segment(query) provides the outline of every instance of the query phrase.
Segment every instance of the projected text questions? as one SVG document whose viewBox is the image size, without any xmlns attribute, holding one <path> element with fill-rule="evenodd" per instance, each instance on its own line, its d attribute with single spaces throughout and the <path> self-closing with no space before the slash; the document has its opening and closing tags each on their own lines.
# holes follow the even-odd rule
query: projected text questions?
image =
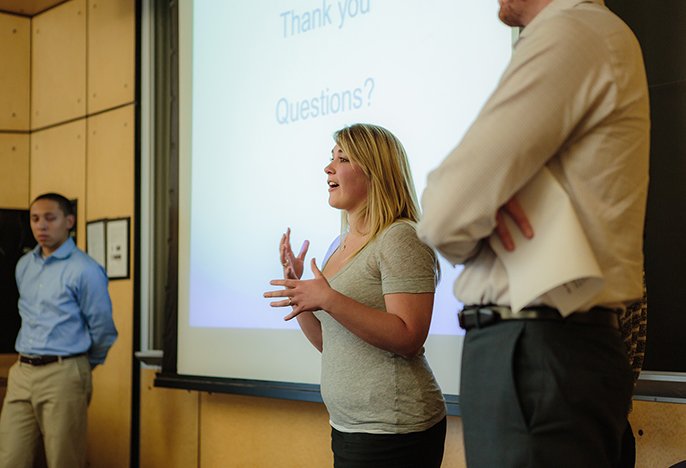
<svg viewBox="0 0 686 468">
<path fill-rule="evenodd" d="M 303 98 L 290 99 L 283 97 L 278 100 L 276 106 L 276 119 L 279 124 L 287 124 L 337 113 L 361 108 L 365 103 L 370 106 L 375 83 L 373 77 L 367 77 L 362 86 L 340 91 L 321 90 L 319 96 L 302 99 Z M 338 0 L 336 9 L 332 9 L 333 3 L 323 0 L 320 7 L 305 11 L 288 10 L 279 15 L 283 20 L 283 38 L 287 38 L 337 24 L 339 29 L 344 27 L 348 21 L 369 13 L 371 0 Z"/>
</svg>

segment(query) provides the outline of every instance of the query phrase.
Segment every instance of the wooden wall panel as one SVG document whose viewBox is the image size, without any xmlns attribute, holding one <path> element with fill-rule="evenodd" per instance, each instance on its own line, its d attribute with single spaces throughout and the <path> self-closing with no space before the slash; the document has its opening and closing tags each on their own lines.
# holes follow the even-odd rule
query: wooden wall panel
<svg viewBox="0 0 686 468">
<path fill-rule="evenodd" d="M 0 133 L 0 208 L 11 209 L 28 209 L 30 203 L 29 196 L 29 150 L 30 138 L 28 134 L 22 134 Z"/>
<path fill-rule="evenodd" d="M 154 370 L 145 370 L 142 377 L 141 416 L 141 468 L 204 467 L 259 467 L 266 466 L 278 468 L 332 466 L 333 457 L 330 448 L 330 429 L 327 412 L 323 404 L 231 395 L 199 393 L 172 389 L 153 388 Z M 461 417 L 449 417 L 443 468 L 465 468 Z"/>
<path fill-rule="evenodd" d="M 247 467 L 293 468 L 309 467 L 329 467 L 334 464 L 330 448 L 330 429 L 328 414 L 323 404 L 231 395 L 201 393 L 200 444 L 201 450 L 199 464 L 202 468 Z"/>
<path fill-rule="evenodd" d="M 147 369 L 142 371 L 141 382 L 141 409 L 140 420 L 141 428 L 140 451 L 140 468 L 188 468 L 197 466 L 198 454 L 198 414 L 200 398 L 199 393 L 184 390 L 157 388 L 153 386 L 156 371 Z"/>
<path fill-rule="evenodd" d="M 77 220 L 77 245 L 85 251 L 86 189 L 86 119 L 81 119 L 76 121 L 41 131 L 32 133 L 30 137 L 30 199 L 32 200 L 39 195 L 48 192 L 54 192 L 59 193 L 70 199 L 78 199 Z"/>
<path fill-rule="evenodd" d="M 0 130 L 29 130 L 30 91 L 30 19 L 0 13 L 0 71 Z"/>
<path fill-rule="evenodd" d="M 669 467 L 681 461 L 686 461 L 686 404 L 679 404 L 637 401 L 633 401 L 633 411 L 629 417 L 636 440 L 636 449 L 637 453 L 636 468 Z"/>
<path fill-rule="evenodd" d="M 447 421 L 447 430 L 444 456 L 442 466 L 442 468 L 466 468 L 466 461 L 464 452 L 463 431 L 462 421 L 460 417 L 448 416 Z"/>
<path fill-rule="evenodd" d="M 31 63 L 32 69 L 31 84 L 31 129 L 37 129 L 85 116 L 86 104 L 86 0 L 71 0 L 32 18 L 32 46 Z"/>
<path fill-rule="evenodd" d="M 130 450 L 131 402 L 133 299 L 132 279 L 110 281 L 109 290 L 112 301 L 114 321 L 119 335 L 117 340 L 109 351 L 105 364 L 97 367 L 93 372 L 93 396 L 89 407 L 88 446 L 87 462 L 89 466 L 101 468 L 117 468 L 129 466 Z"/>
<path fill-rule="evenodd" d="M 118 340 L 110 351 L 105 365 L 94 371 L 94 397 L 89 410 L 89 423 L 88 460 L 91 466 L 114 467 L 128 466 L 130 446 L 130 433 L 131 383 L 133 339 L 133 283 L 136 279 L 132 275 L 128 280 L 111 280 L 109 288 L 113 304 L 114 318 L 119 334 Z M 131 234 L 135 228 L 133 224 L 134 206 L 135 156 L 133 115 L 134 105 L 96 115 L 87 119 L 87 173 L 86 196 L 88 201 L 86 213 L 87 220 L 124 217 L 132 217 Z M 132 233 L 129 244 L 134 245 Z M 135 253 L 132 249 L 130 253 L 132 260 Z"/>
<path fill-rule="evenodd" d="M 135 97 L 135 0 L 88 0 L 88 89 L 87 110 L 89 114 L 133 102 Z"/>
<path fill-rule="evenodd" d="M 264 467 L 278 468 L 329 467 L 333 465 L 333 457 L 330 447 L 330 425 L 327 411 L 324 404 L 242 396 L 202 393 L 200 411 L 200 459 L 198 464 L 188 465 L 206 468 L 233 467 Z M 449 417 L 443 468 L 465 468 L 461 418 Z M 161 467 L 166 465 L 143 465 L 144 468 Z"/>
<path fill-rule="evenodd" d="M 64 1 L 65 0 L 0 0 L 0 10 L 14 13 L 25 16 L 33 16 Z"/>
<path fill-rule="evenodd" d="M 134 105 L 130 105 L 88 118 L 88 138 L 87 150 L 88 154 L 87 191 L 89 204 L 87 214 L 89 220 L 130 216 L 134 216 L 135 178 L 134 167 L 135 155 L 135 130 Z"/>
</svg>

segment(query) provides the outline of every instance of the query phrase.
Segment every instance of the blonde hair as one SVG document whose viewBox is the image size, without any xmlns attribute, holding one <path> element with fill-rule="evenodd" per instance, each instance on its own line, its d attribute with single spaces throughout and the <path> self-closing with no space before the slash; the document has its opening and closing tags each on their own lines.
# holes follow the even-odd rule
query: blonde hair
<svg viewBox="0 0 686 468">
<path fill-rule="evenodd" d="M 355 124 L 334 132 L 334 140 L 352 162 L 356 163 L 363 171 L 369 184 L 367 198 L 362 210 L 362 215 L 366 222 L 367 232 L 360 234 L 369 234 L 365 244 L 352 254 L 352 257 L 390 225 L 399 220 L 415 223 L 419 221 L 419 205 L 406 152 L 400 141 L 388 130 L 379 126 L 368 124 Z M 349 229 L 347 212 L 342 210 L 341 232 L 345 234 Z"/>
</svg>

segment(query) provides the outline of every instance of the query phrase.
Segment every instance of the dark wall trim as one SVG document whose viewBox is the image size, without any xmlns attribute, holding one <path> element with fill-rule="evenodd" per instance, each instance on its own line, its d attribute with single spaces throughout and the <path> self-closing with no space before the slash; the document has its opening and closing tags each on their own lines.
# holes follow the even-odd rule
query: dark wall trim
<svg viewBox="0 0 686 468">
<path fill-rule="evenodd" d="M 134 164 L 135 189 L 133 244 L 133 270 L 133 305 L 132 350 L 131 361 L 132 365 L 131 382 L 131 418 L 130 441 L 130 468 L 138 468 L 140 464 L 140 422 L 141 400 L 141 368 L 139 360 L 135 357 L 135 353 L 141 349 L 141 224 L 141 91 L 142 83 L 141 74 L 142 20 L 142 0 L 137 0 L 135 8 L 136 25 L 135 36 L 135 94 L 136 106 L 134 110 L 135 126 L 134 145 L 135 149 Z"/>
<path fill-rule="evenodd" d="M 686 403 L 686 381 L 674 381 L 656 380 L 640 379 L 636 385 L 634 393 L 634 399 L 638 400 L 660 402 Z"/>
<path fill-rule="evenodd" d="M 169 56 L 169 69 L 165 70 L 171 78 L 169 93 L 165 102 L 168 106 L 168 114 L 169 156 L 169 164 L 168 193 L 165 201 L 168 202 L 168 230 L 167 256 L 168 261 L 165 291 L 163 346 L 164 351 L 162 368 L 165 373 L 176 373 L 177 363 L 178 280 L 179 202 L 179 54 L 178 4 L 173 0 L 167 4 L 169 10 L 160 12 L 167 18 L 169 36 L 167 37 L 169 44 L 163 52 Z M 158 68 L 157 72 L 163 71 Z"/>
<path fill-rule="evenodd" d="M 182 375 L 162 372 L 157 374 L 154 383 L 154 387 L 181 389 L 212 393 L 234 394 L 239 395 L 323 403 L 320 391 L 320 385 L 284 382 L 255 380 Z M 445 395 L 449 416 L 460 416 L 459 401 L 459 395 Z"/>
</svg>

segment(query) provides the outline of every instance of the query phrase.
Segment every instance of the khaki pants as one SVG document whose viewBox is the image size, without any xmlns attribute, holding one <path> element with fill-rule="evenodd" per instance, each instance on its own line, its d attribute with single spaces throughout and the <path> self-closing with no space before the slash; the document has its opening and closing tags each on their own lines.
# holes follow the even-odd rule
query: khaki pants
<svg viewBox="0 0 686 468">
<path fill-rule="evenodd" d="M 87 425 L 87 410 L 92 391 L 91 370 L 86 355 L 57 361 L 43 366 L 33 366 L 29 364 L 18 362 L 9 370 L 8 386 L 0 418 L 0 468 L 31 468 L 38 443 L 43 437 L 48 468 L 77 468 L 85 465 Z"/>
</svg>

